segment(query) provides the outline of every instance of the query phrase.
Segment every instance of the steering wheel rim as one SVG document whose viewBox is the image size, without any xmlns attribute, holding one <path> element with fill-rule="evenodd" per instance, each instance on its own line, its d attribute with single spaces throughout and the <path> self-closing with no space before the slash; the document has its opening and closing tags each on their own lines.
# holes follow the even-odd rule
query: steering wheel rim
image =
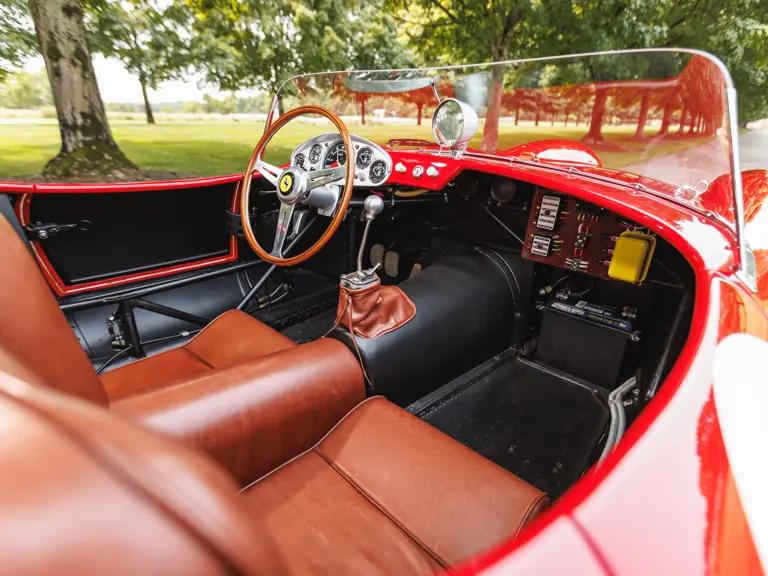
<svg viewBox="0 0 768 576">
<path fill-rule="evenodd" d="M 279 117 L 267 130 L 256 145 L 244 174 L 240 202 L 240 210 L 242 225 L 246 240 L 259 257 L 268 262 L 280 266 L 290 266 L 303 262 L 315 254 L 329 241 L 344 219 L 354 189 L 354 157 L 352 143 L 350 134 L 340 117 L 327 108 L 320 106 L 305 106 L 295 109 Z M 306 114 L 318 114 L 330 120 L 339 132 L 347 152 L 347 162 L 344 170 L 345 180 L 344 188 L 339 198 L 332 220 L 321 237 L 309 248 L 303 252 L 291 257 L 280 256 L 282 245 L 278 246 L 278 238 L 281 234 L 284 241 L 293 211 L 293 206 L 302 200 L 301 195 L 304 190 L 293 191 L 295 186 L 306 186 L 304 179 L 314 178 L 308 191 L 327 183 L 333 170 L 322 170 L 308 173 L 297 167 L 291 167 L 281 170 L 263 162 L 260 158 L 271 139 L 283 126 L 293 119 Z M 273 252 L 277 251 L 278 255 L 265 251 L 258 242 L 253 231 L 249 216 L 250 196 L 254 169 L 275 185 L 281 206 Z M 285 174 L 291 174 L 290 180 Z"/>
</svg>

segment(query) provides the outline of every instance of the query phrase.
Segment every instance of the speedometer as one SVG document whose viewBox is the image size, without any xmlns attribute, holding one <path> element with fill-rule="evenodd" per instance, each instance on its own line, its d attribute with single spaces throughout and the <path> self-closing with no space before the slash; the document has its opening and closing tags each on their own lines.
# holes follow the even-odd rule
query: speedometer
<svg viewBox="0 0 768 576">
<path fill-rule="evenodd" d="M 347 161 L 347 154 L 345 146 L 343 142 L 339 142 L 330 148 L 326 154 L 323 164 L 323 168 L 329 168 L 334 164 L 341 166 L 345 165 Z"/>
</svg>

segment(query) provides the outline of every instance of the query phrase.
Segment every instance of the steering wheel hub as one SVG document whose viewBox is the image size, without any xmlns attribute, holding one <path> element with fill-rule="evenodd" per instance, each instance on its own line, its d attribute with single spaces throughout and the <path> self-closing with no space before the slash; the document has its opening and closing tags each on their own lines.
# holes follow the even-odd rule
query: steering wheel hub
<svg viewBox="0 0 768 576">
<path fill-rule="evenodd" d="M 281 202 L 289 204 L 293 204 L 302 199 L 307 192 L 308 184 L 308 179 L 306 174 L 301 168 L 291 167 L 284 171 L 278 180 L 278 196 Z"/>
</svg>

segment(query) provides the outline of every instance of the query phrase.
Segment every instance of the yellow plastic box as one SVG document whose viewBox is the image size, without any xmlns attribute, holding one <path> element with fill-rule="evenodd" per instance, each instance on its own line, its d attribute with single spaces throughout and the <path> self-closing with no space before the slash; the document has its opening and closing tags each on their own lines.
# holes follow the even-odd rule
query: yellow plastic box
<svg viewBox="0 0 768 576">
<path fill-rule="evenodd" d="M 619 280 L 632 283 L 642 282 L 645 278 L 649 269 L 656 243 L 656 237 L 639 232 L 625 231 L 620 236 L 616 243 L 608 272 L 609 277 Z"/>
</svg>

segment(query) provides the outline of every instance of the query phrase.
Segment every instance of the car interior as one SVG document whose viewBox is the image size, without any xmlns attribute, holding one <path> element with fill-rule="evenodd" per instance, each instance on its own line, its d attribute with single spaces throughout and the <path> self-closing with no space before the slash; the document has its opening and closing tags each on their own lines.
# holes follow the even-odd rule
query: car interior
<svg viewBox="0 0 768 576">
<path fill-rule="evenodd" d="M 613 450 L 635 418 L 659 390 L 683 346 L 691 324 L 694 276 L 687 260 L 660 235 L 604 208 L 557 190 L 484 171 L 464 170 L 440 190 L 385 184 L 391 171 L 407 170 L 382 147 L 353 136 L 354 158 L 325 135 L 293 150 L 290 170 L 246 182 L 245 220 L 237 212 L 245 190 L 234 180 L 140 192 L 42 194 L 9 198 L 13 211 L 0 221 L 4 260 L 0 306 L 0 420 L 16 426 L 16 440 L 0 451 L 5 465 L 20 470 L 2 483 L 4 507 L 29 506 L 41 520 L 56 507 L 73 511 L 67 527 L 57 528 L 71 566 L 109 567 L 107 554 L 124 557 L 136 571 L 279 573 L 428 573 L 451 568 L 515 536 Z M 325 199 L 295 205 L 284 222 L 285 204 L 303 175 L 354 166 L 346 210 L 329 211 Z M 98 289 L 99 282 L 144 271 L 237 254 L 219 264 Z M 272 265 L 251 249 L 249 234 L 262 246 L 272 246 L 276 228 L 281 239 L 267 255 L 287 258 L 325 244 L 295 266 Z M 44 228 L 52 222 L 79 222 L 68 232 Z M 17 562 L 46 562 L 18 552 Z M 102 552 L 93 552 L 93 542 L 109 543 Z M 429 167 L 424 165 L 418 177 L 430 178 Z M 143 529 L 120 531 L 129 522 Z M 52 278 L 65 290 L 51 291 Z M 331 217 L 338 227 L 327 234 Z"/>
</svg>

